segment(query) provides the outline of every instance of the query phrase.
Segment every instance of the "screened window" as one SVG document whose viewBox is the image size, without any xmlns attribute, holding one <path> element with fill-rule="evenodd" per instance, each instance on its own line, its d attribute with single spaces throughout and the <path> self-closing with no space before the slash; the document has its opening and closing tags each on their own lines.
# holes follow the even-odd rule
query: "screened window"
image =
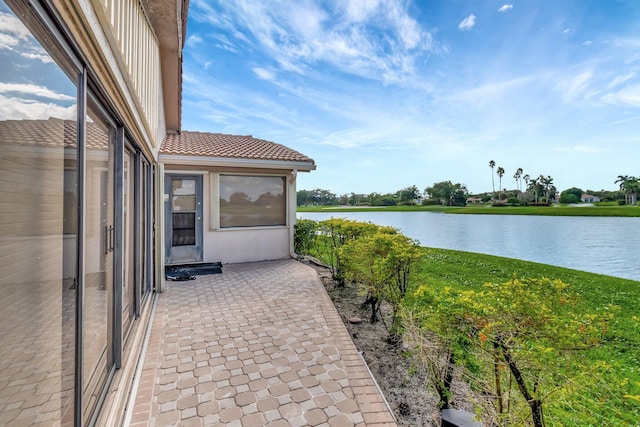
<svg viewBox="0 0 640 427">
<path fill-rule="evenodd" d="M 220 228 L 239 227 L 272 226 L 286 225 L 286 205 L 285 190 L 286 178 L 279 176 L 252 176 L 230 175 L 220 175 Z"/>
</svg>

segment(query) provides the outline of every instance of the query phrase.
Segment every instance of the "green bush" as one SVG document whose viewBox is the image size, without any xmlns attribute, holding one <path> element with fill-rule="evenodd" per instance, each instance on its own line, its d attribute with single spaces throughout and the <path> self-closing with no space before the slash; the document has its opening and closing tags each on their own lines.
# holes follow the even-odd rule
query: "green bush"
<svg viewBox="0 0 640 427">
<path fill-rule="evenodd" d="M 354 240 L 367 235 L 375 234 L 376 232 L 389 233 L 393 234 L 397 232 L 396 228 L 380 226 L 369 222 L 354 221 L 342 218 L 332 218 L 318 222 L 319 240 L 315 246 L 319 258 L 330 267 L 333 279 L 341 286 L 345 284 L 344 269 L 340 254 L 340 248 L 349 241 Z"/>
<path fill-rule="evenodd" d="M 318 222 L 308 219 L 299 219 L 294 226 L 294 251 L 300 255 L 308 254 L 313 246 L 318 228 Z"/>
<path fill-rule="evenodd" d="M 560 203 L 565 204 L 575 204 L 580 202 L 580 201 L 579 197 L 574 194 L 570 193 L 563 193 L 560 198 Z"/>
<path fill-rule="evenodd" d="M 515 206 L 520 205 L 520 202 L 518 198 L 512 197 L 513 198 L 509 198 L 507 202 L 510 205 Z"/>
</svg>

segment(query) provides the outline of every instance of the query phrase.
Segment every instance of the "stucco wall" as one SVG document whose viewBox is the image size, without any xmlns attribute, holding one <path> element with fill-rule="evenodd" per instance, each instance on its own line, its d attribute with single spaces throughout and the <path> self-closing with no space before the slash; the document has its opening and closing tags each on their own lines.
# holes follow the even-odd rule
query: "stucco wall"
<svg viewBox="0 0 640 427">
<path fill-rule="evenodd" d="M 212 215 L 219 216 L 219 207 L 216 201 L 217 197 L 217 191 L 212 189 L 217 187 L 216 172 L 199 170 L 179 170 L 166 165 L 165 174 L 182 175 L 203 175 L 203 262 L 239 263 L 281 259 L 291 257 L 292 243 L 292 221 L 295 221 L 295 199 L 296 185 L 294 179 L 287 179 L 287 225 L 271 227 L 221 228 L 212 219 Z M 261 175 L 269 175 L 269 170 L 237 169 L 233 173 L 253 173 Z M 291 172 L 276 171 L 275 176 L 290 176 Z"/>
<path fill-rule="evenodd" d="M 289 227 L 265 228 L 266 229 L 254 228 L 231 230 L 204 230 L 204 261 L 209 262 L 236 263 L 280 259 L 289 257 Z"/>
</svg>

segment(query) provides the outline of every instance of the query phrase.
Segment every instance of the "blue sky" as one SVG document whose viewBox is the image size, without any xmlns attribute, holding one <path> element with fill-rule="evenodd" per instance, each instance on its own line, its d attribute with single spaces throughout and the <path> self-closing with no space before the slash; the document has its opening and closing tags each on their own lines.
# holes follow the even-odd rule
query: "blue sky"
<svg viewBox="0 0 640 427">
<path fill-rule="evenodd" d="M 559 191 L 575 186 L 586 190 L 615 189 L 617 175 L 640 175 L 640 0 L 455 1 L 321 0 L 191 0 L 184 58 L 183 129 L 250 135 L 284 144 L 314 158 L 318 170 L 298 176 L 298 189 L 322 188 L 337 193 L 393 192 L 413 184 L 422 189 L 444 179 L 466 184 L 471 193 L 492 191 L 490 159 L 506 170 L 501 187 L 516 188 L 513 175 L 518 167 L 531 176 L 550 175 Z"/>
</svg>

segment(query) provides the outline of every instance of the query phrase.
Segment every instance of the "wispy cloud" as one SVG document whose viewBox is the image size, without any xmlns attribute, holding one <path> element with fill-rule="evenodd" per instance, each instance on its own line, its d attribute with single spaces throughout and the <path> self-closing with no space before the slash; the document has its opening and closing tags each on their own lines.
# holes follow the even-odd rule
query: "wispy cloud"
<svg viewBox="0 0 640 427">
<path fill-rule="evenodd" d="M 252 70 L 258 78 L 262 79 L 263 80 L 271 81 L 275 79 L 275 73 L 269 70 L 259 67 L 254 67 Z"/>
<path fill-rule="evenodd" d="M 556 87 L 561 93 L 562 97 L 565 102 L 569 102 L 574 100 L 580 96 L 585 94 L 591 80 L 594 74 L 592 70 L 587 70 L 575 75 L 565 78 L 558 82 Z"/>
<path fill-rule="evenodd" d="M 624 75 L 620 75 L 615 77 L 607 86 L 607 89 L 611 89 L 616 87 L 636 77 L 637 73 L 635 70 Z"/>
<path fill-rule="evenodd" d="M 508 11 L 512 9 L 513 7 L 513 5 L 511 4 L 506 4 L 502 6 L 498 9 L 498 11 L 503 13 Z"/>
<path fill-rule="evenodd" d="M 75 97 L 55 92 L 43 86 L 31 84 L 17 84 L 0 82 L 0 93 L 17 93 L 62 101 L 70 101 L 75 100 Z"/>
<path fill-rule="evenodd" d="M 19 19 L 12 15 L 6 13 L 0 12 L 0 49 L 4 49 L 17 52 L 22 56 L 28 59 L 34 59 L 44 63 L 51 63 L 52 60 L 46 51 L 34 41 L 30 33 Z"/>
<path fill-rule="evenodd" d="M 53 117 L 72 120 L 77 118 L 76 107 L 77 106 L 73 105 L 66 107 L 55 104 L 26 99 L 19 97 L 6 97 L 0 93 L 0 120 L 40 119 L 43 120 Z"/>
<path fill-rule="evenodd" d="M 468 30 L 469 30 L 475 26 L 475 22 L 476 16 L 472 14 L 462 20 L 458 26 L 459 29 L 463 31 Z"/>
<path fill-rule="evenodd" d="M 0 48 L 13 48 L 19 45 L 20 41 L 26 40 L 30 37 L 30 33 L 21 21 L 16 17 L 11 14 L 0 12 L 0 35 Z"/>
<path fill-rule="evenodd" d="M 640 85 L 633 85 L 631 86 L 627 86 L 622 90 L 604 95 L 602 98 L 603 101 L 609 104 L 624 104 L 635 107 L 640 107 Z"/>
<path fill-rule="evenodd" d="M 350 74 L 380 81 L 386 84 L 402 81 L 413 75 L 417 58 L 432 48 L 431 34 L 416 21 L 402 3 L 391 0 L 380 0 L 376 2 L 348 2 L 344 5 L 333 9 L 326 8 L 325 4 L 309 1 L 298 4 L 294 7 L 284 0 L 280 0 L 281 7 L 275 7 L 274 2 L 240 0 L 232 4 L 221 1 L 215 11 L 203 1 L 194 1 L 193 6 L 206 14 L 204 18 L 213 22 L 230 32 L 235 39 L 234 43 L 241 43 L 258 48 L 272 59 L 283 70 L 303 74 L 317 64 L 325 64 Z"/>
</svg>

